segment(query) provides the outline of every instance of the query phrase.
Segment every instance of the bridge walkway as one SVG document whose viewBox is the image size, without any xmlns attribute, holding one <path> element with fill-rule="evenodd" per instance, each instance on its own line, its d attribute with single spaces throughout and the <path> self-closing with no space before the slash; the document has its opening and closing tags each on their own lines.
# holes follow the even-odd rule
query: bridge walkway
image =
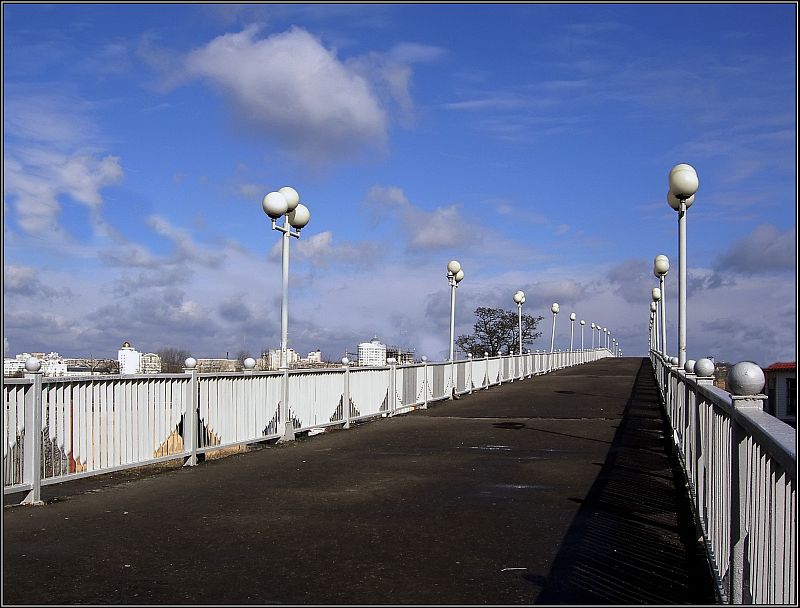
<svg viewBox="0 0 800 608">
<path fill-rule="evenodd" d="M 117 473 L 44 488 L 46 506 L 3 508 L 3 604 L 162 604 L 616 604 L 715 603 L 713 587 L 676 462 L 671 454 L 648 359 L 623 357 L 570 368 L 433 405 L 428 409 L 206 462 L 199 466 L 158 472 Z"/>
</svg>

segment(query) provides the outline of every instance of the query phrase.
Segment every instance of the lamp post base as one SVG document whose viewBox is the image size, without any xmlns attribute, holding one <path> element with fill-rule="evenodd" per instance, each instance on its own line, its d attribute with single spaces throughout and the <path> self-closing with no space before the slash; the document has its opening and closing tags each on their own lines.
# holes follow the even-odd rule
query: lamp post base
<svg viewBox="0 0 800 608">
<path fill-rule="evenodd" d="M 286 442 L 295 440 L 295 434 L 293 422 L 289 421 L 285 425 L 284 434 L 279 438 L 278 443 Z"/>
</svg>

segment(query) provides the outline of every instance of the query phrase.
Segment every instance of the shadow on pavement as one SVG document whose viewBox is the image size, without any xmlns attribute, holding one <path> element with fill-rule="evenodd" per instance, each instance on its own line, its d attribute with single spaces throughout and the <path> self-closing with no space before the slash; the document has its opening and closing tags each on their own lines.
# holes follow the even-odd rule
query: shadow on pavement
<svg viewBox="0 0 800 608">
<path fill-rule="evenodd" d="M 574 498 L 581 506 L 565 537 L 547 577 L 528 576 L 528 580 L 544 587 L 535 602 L 541 604 L 669 604 L 678 603 L 715 604 L 714 586 L 702 545 L 698 542 L 691 510 L 679 465 L 671 454 L 670 437 L 661 414 L 656 387 L 648 360 L 643 360 L 621 422 L 597 479 L 584 499 Z M 665 476 L 663 471 L 671 471 L 673 475 Z"/>
</svg>

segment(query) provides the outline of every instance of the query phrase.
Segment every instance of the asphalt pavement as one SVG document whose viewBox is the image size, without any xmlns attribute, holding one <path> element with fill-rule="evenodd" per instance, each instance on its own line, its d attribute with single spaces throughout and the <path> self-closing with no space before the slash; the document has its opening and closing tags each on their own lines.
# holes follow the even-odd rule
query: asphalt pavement
<svg viewBox="0 0 800 608">
<path fill-rule="evenodd" d="M 165 466 L 100 476 L 43 488 L 45 506 L 3 508 L 3 604 L 12 604 L 436 604 L 714 604 L 712 582 L 659 407 L 655 383 L 647 358 L 606 359 L 478 392 L 422 410 L 205 462 L 196 467 Z"/>
</svg>

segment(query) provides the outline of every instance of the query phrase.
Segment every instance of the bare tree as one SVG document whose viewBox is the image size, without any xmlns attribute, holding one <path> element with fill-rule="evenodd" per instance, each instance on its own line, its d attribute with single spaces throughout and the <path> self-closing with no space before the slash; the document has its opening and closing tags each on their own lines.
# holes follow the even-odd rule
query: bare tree
<svg viewBox="0 0 800 608">
<path fill-rule="evenodd" d="M 477 320 L 473 327 L 475 333 L 468 335 L 461 335 L 456 340 L 456 345 L 465 352 L 481 358 L 486 351 L 492 356 L 517 352 L 519 347 L 519 321 L 517 312 L 507 311 L 499 308 L 479 307 L 475 310 Z M 542 334 L 536 331 L 538 323 L 542 321 L 543 316 L 535 317 L 531 315 L 522 314 L 522 334 L 523 346 L 529 344 Z"/>
<path fill-rule="evenodd" d="M 184 369 L 186 359 L 191 356 L 190 352 L 186 350 L 173 348 L 165 348 L 157 351 L 157 353 L 161 359 L 162 373 L 181 373 Z"/>
<path fill-rule="evenodd" d="M 247 358 L 251 358 L 252 356 L 250 352 L 245 350 L 241 350 L 237 355 L 237 360 L 240 368 L 244 369 L 244 362 Z"/>
</svg>

